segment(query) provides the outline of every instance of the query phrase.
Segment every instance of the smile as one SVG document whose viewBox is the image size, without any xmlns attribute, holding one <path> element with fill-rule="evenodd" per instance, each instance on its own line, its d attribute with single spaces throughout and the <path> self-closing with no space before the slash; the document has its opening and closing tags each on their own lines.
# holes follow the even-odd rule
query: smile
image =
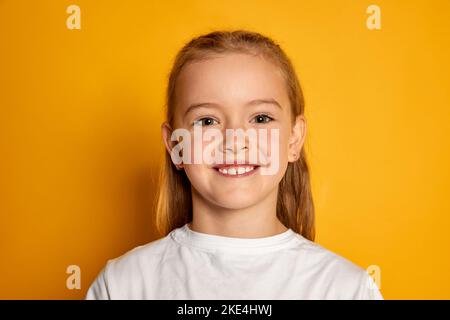
<svg viewBox="0 0 450 320">
<path fill-rule="evenodd" d="M 220 174 L 224 176 L 231 177 L 238 177 L 247 176 L 256 172 L 259 166 L 247 165 L 230 165 L 232 166 L 215 167 L 214 169 Z"/>
</svg>

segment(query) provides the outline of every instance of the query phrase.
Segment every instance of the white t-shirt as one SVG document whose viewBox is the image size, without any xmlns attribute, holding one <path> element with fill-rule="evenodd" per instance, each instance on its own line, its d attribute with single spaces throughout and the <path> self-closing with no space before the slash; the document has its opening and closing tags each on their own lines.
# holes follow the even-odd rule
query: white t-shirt
<svg viewBox="0 0 450 320">
<path fill-rule="evenodd" d="M 366 271 L 349 261 L 306 239 L 291 229 L 277 235 L 260 238 L 237 238 L 214 235 L 193 231 L 186 225 L 173 230 L 165 237 L 135 248 L 117 258 L 108 261 L 88 290 L 86 299 L 222 299 L 271 299 L 383 299 L 373 280 Z"/>
</svg>

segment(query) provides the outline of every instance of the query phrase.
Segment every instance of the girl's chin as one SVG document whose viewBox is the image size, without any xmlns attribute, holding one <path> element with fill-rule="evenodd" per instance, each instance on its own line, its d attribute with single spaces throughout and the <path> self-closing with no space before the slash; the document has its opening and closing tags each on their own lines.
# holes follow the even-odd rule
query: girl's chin
<svg viewBox="0 0 450 320">
<path fill-rule="evenodd" d="M 225 189 L 218 192 L 217 191 L 210 195 L 214 203 L 219 206 L 223 208 L 232 209 L 241 209 L 249 207 L 254 205 L 260 201 L 257 192 L 254 191 L 259 189 L 252 188 L 252 190 L 241 190 L 243 189 L 230 190 L 228 193 Z"/>
</svg>

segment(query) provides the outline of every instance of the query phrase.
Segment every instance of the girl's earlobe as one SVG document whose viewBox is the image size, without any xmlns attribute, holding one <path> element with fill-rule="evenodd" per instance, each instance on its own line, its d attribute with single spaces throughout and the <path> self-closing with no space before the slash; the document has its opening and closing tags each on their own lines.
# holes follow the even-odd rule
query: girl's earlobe
<svg viewBox="0 0 450 320">
<path fill-rule="evenodd" d="M 291 160 L 290 158 L 289 162 L 294 162 L 298 160 L 298 154 L 296 152 L 292 152 L 294 153 L 291 153 Z"/>
</svg>

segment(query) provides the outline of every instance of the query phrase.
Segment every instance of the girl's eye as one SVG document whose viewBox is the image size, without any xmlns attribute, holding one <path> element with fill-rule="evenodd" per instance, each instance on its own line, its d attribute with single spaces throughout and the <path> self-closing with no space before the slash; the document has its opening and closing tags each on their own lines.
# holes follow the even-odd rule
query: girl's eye
<svg viewBox="0 0 450 320">
<path fill-rule="evenodd" d="M 269 116 L 264 114 L 261 114 L 256 116 L 252 119 L 254 119 L 256 123 L 265 123 L 269 122 L 273 120 L 273 118 Z"/>
<path fill-rule="evenodd" d="M 217 124 L 217 121 L 211 118 L 207 117 L 206 117 L 194 121 L 194 125 L 209 126 L 215 124 Z"/>
</svg>

